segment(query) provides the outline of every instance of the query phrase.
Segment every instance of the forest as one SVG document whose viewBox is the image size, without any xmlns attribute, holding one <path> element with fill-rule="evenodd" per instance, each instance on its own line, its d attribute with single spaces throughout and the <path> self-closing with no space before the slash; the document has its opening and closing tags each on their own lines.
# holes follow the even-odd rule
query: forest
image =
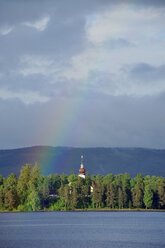
<svg viewBox="0 0 165 248">
<path fill-rule="evenodd" d="M 53 210 L 57 211 L 64 210 L 73 210 L 102 209 L 165 209 L 165 178 L 161 177 L 153 176 L 148 175 L 144 177 L 140 174 L 133 178 L 127 173 L 117 175 L 109 174 L 105 176 L 100 175 L 94 175 L 90 176 L 87 172 L 85 179 L 82 178 L 72 172 L 68 175 L 64 174 L 52 174 L 48 176 L 44 176 L 40 174 L 39 166 L 36 162 L 35 165 L 27 164 L 21 168 L 19 177 L 12 173 L 5 178 L 0 174 L 0 211 L 26 211 Z"/>
</svg>

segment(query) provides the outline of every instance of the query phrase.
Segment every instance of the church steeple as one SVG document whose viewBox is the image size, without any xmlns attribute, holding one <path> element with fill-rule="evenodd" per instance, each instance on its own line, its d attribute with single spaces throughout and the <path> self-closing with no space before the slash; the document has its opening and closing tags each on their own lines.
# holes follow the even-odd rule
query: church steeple
<svg viewBox="0 0 165 248">
<path fill-rule="evenodd" d="M 85 178 L 85 171 L 83 163 L 83 155 L 81 155 L 81 163 L 79 171 L 79 176 L 83 178 Z"/>
<path fill-rule="evenodd" d="M 81 168 L 85 168 L 83 166 L 83 155 L 81 155 Z"/>
</svg>

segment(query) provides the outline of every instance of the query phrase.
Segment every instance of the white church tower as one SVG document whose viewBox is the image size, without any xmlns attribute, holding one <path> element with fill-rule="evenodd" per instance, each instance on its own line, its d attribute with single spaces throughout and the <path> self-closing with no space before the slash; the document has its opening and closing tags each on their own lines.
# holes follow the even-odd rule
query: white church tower
<svg viewBox="0 0 165 248">
<path fill-rule="evenodd" d="M 85 179 L 85 171 L 83 163 L 83 155 L 81 155 L 81 163 L 79 171 L 79 175 L 77 176 L 81 176 L 80 177 Z"/>
</svg>

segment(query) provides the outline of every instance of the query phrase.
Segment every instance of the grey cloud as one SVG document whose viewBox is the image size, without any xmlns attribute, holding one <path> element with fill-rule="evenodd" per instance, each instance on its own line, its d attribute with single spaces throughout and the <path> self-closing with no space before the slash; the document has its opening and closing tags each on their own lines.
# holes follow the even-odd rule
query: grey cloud
<svg viewBox="0 0 165 248">
<path fill-rule="evenodd" d="M 81 146 L 139 146 L 163 148 L 165 145 L 165 134 L 164 130 L 165 114 L 164 110 L 165 100 L 164 94 L 160 94 L 156 96 L 134 97 L 123 95 L 116 97 L 112 96 L 111 92 L 115 91 L 119 84 L 125 88 L 123 75 L 133 83 L 151 81 L 156 83 L 160 80 L 164 80 L 165 74 L 165 65 L 159 66 L 155 66 L 145 63 L 129 65 L 123 65 L 123 72 L 118 72 L 110 73 L 107 67 L 113 64 L 110 56 L 110 63 L 108 60 L 106 72 L 96 67 L 90 69 L 87 81 L 75 80 L 67 80 L 63 72 L 70 63 L 74 55 L 81 55 L 86 48 L 85 26 L 85 22 L 87 15 L 94 14 L 118 4 L 122 3 L 132 3 L 132 1 L 108 1 L 104 0 L 82 1 L 73 0 L 69 1 L 37 0 L 24 1 L 20 0 L 0 0 L 0 26 L 7 24 L 15 28 L 8 34 L 1 37 L 0 68 L 0 88 L 8 90 L 12 92 L 36 92 L 51 99 L 47 102 L 43 103 L 39 102 L 32 105 L 25 104 L 16 97 L 4 100 L 0 99 L 0 148 L 9 148 L 34 145 L 58 145 Z M 21 58 L 26 55 L 40 57 L 44 60 L 49 59 L 53 61 L 53 66 L 56 66 L 56 62 L 60 64 L 60 76 L 56 73 L 45 75 L 41 73 L 31 74 L 24 76 L 19 73 L 21 69 L 27 68 L 28 64 L 22 61 Z M 124 38 L 119 38 L 112 37 L 105 45 L 105 52 L 115 50 L 125 49 L 134 46 L 129 40 L 129 37 Z M 41 32 L 21 24 L 25 22 L 32 22 L 40 19 L 46 15 L 50 15 L 50 21 L 45 30 Z M 140 1 L 134 1 L 134 5 L 157 7 L 165 5 L 165 1 Z M 66 125 L 66 129 L 71 138 L 65 137 L 63 141 L 58 139 L 62 125 Z M 49 137 L 46 139 L 48 130 L 52 131 L 54 136 L 54 140 L 50 142 Z M 91 55 L 90 60 L 101 59 Z M 127 63 L 126 57 L 123 63 Z M 121 53 L 116 53 L 119 57 Z M 105 94 L 108 90 L 110 94 Z"/>
<path fill-rule="evenodd" d="M 152 66 L 148 64 L 142 63 L 134 65 L 130 72 L 131 76 L 134 80 L 142 80 L 142 82 L 149 83 L 154 81 L 155 83 L 160 80 L 165 80 L 165 66 L 164 64 L 160 66 Z"/>
<path fill-rule="evenodd" d="M 80 1 L 73 0 L 69 1 L 47 0 L 31 0 L 27 1 L 17 0 L 7 0 L 5 1 L 1 0 L 0 3 L 1 6 L 0 11 L 0 23 L 3 24 L 7 23 L 10 24 L 17 24 L 21 22 L 28 21 L 34 21 L 42 17 L 46 14 L 55 15 L 58 25 L 60 20 L 65 22 L 68 18 L 68 20 L 72 19 L 73 16 L 82 16 L 86 13 L 88 13 L 92 10 L 96 10 L 98 7 L 99 9 L 106 4 L 101 1 L 102 0 L 86 1 L 88 0 Z"/>
<path fill-rule="evenodd" d="M 131 47 L 135 45 L 128 40 L 121 38 L 117 38 L 119 39 L 109 39 L 108 41 L 104 42 L 105 47 L 108 49 L 116 49 L 124 47 Z"/>
<path fill-rule="evenodd" d="M 165 6 L 164 0 L 138 0 L 140 1 L 124 0 L 94 0 L 89 1 L 87 0 L 82 1 L 72 0 L 68 1 L 48 0 L 30 0 L 26 1 L 18 0 L 0 0 L 0 24 L 2 25 L 6 24 L 11 25 L 16 25 L 22 22 L 29 21 L 35 21 L 40 18 L 44 16 L 49 14 L 51 15 L 55 15 L 58 25 L 60 20 L 65 22 L 69 22 L 73 17 L 78 16 L 83 16 L 93 11 L 97 11 L 112 6 L 110 5 L 125 4 L 129 4 L 149 6 Z"/>
<path fill-rule="evenodd" d="M 21 102 L 14 100 L 6 102 L 7 101 L 0 101 L 0 112 L 2 113 L 0 123 L 1 126 L 0 133 L 1 138 L 0 143 L 0 147 L 4 149 L 4 146 L 13 147 L 41 144 L 43 145 L 49 141 L 48 130 L 53 132 L 54 138 L 49 145 L 93 146 L 138 146 L 164 148 L 165 144 L 164 125 L 165 120 L 164 107 L 165 101 L 164 95 L 157 97 L 146 97 L 141 99 L 126 97 L 105 97 L 92 98 L 89 96 L 83 99 L 80 104 L 79 99 L 73 98 L 55 99 L 45 104 L 37 104 L 33 106 L 24 106 Z M 67 128 L 69 136 L 66 136 L 64 140 L 58 140 L 57 138 L 59 134 L 58 132 L 62 132 L 57 125 L 58 122 L 62 124 L 64 119 L 68 116 L 74 119 Z M 72 112 L 71 106 L 77 106 L 77 112 Z M 46 136 L 48 140 L 44 140 Z"/>
</svg>

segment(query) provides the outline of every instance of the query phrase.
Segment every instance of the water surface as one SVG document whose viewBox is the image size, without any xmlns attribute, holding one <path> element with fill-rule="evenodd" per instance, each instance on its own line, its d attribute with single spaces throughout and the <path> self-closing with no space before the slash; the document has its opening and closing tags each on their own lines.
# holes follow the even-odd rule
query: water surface
<svg viewBox="0 0 165 248">
<path fill-rule="evenodd" d="M 34 248 L 47 248 L 51 247 L 68 248 L 81 248 L 79 247 L 88 248 L 97 248 L 99 247 L 108 248 L 165 248 L 165 212 L 35 212 L 33 213 L 0 213 L 0 248 L 25 248 L 29 247 Z"/>
</svg>

